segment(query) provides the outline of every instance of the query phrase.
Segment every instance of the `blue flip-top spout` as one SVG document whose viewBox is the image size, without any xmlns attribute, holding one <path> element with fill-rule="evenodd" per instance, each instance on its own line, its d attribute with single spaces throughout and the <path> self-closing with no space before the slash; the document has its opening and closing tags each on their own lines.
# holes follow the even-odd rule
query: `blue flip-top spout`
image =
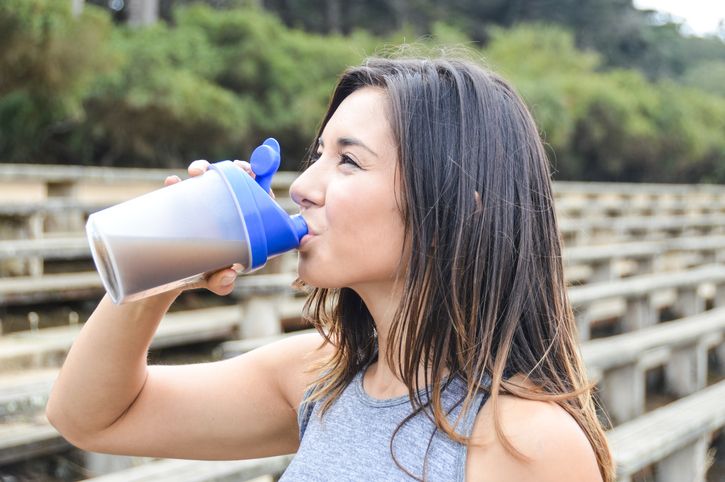
<svg viewBox="0 0 725 482">
<path fill-rule="evenodd" d="M 301 215 L 288 215 L 272 198 L 268 193 L 272 178 L 280 164 L 280 147 L 275 139 L 269 138 L 253 152 L 250 161 L 256 180 L 229 161 L 223 161 L 212 164 L 211 167 L 222 174 L 231 190 L 238 205 L 248 235 L 251 254 L 251 266 L 246 270 L 251 270 L 261 267 L 271 257 L 298 247 L 303 236 L 308 233 L 308 228 Z"/>
</svg>

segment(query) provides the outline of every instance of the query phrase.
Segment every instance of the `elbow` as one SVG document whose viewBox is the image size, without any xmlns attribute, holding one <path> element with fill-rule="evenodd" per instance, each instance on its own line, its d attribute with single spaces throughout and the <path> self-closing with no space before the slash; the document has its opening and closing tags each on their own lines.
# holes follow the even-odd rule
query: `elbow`
<svg viewBox="0 0 725 482">
<path fill-rule="evenodd" d="M 46 403 L 45 408 L 45 416 L 50 425 L 58 431 L 65 438 L 62 420 L 62 414 L 59 408 L 57 408 L 57 402 L 51 392 L 51 395 Z"/>
<path fill-rule="evenodd" d="M 70 444 L 80 449 L 87 451 L 94 451 L 88 442 L 91 437 L 79 430 L 79 426 L 71 421 L 68 416 L 64 415 L 62 409 L 57 406 L 57 402 L 51 398 L 46 405 L 45 410 L 45 414 L 46 418 L 52 427 Z"/>
</svg>

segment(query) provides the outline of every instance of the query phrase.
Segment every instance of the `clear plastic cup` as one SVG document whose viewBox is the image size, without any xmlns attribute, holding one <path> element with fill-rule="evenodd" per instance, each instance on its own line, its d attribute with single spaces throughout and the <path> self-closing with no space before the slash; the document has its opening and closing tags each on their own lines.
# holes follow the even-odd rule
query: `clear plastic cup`
<svg viewBox="0 0 725 482">
<path fill-rule="evenodd" d="M 115 304 L 131 301 L 186 285 L 207 273 L 239 263 L 246 272 L 251 266 L 252 255 L 245 220 L 237 198 L 222 170 L 210 169 L 203 174 L 160 189 L 92 214 L 88 219 L 86 230 L 94 261 L 107 291 Z"/>
</svg>

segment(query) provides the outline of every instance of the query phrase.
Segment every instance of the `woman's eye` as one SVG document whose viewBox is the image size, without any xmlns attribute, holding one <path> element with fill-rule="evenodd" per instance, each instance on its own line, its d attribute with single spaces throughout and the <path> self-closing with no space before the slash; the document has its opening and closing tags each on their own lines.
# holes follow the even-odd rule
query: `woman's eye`
<svg viewBox="0 0 725 482">
<path fill-rule="evenodd" d="M 359 166 L 352 158 L 347 155 L 342 154 L 340 157 L 339 165 L 348 164 L 359 168 Z M 313 163 L 321 158 L 322 154 L 321 152 L 315 152 L 310 155 L 310 161 Z"/>
<path fill-rule="evenodd" d="M 343 154 L 341 157 L 340 163 L 338 164 L 350 164 L 356 167 L 359 167 L 357 163 L 350 158 L 349 156 Z"/>
</svg>

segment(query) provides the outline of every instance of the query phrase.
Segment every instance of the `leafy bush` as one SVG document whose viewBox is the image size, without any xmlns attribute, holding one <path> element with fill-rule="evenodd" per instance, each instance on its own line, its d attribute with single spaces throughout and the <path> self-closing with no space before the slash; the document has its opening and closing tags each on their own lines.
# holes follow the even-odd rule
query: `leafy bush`
<svg viewBox="0 0 725 482">
<path fill-rule="evenodd" d="M 523 25 L 512 29 L 497 29 L 492 31 L 492 39 L 484 52 L 492 66 L 513 81 L 527 101 L 542 132 L 542 136 L 551 147 L 555 177 L 559 179 L 626 181 L 639 180 L 680 182 L 704 180 L 723 183 L 725 167 L 725 98 L 665 81 L 658 83 L 649 82 L 638 71 L 618 69 L 602 71 L 599 55 L 575 49 L 573 35 L 558 27 L 543 25 Z"/>
<path fill-rule="evenodd" d="M 106 11 L 88 4 L 79 18 L 71 17 L 70 3 L 53 0 L 6 0 L 0 4 L 0 156 L 2 162 L 59 162 L 104 165 L 183 166 L 193 159 L 245 158 L 262 139 L 273 135 L 283 143 L 283 169 L 296 169 L 321 119 L 336 78 L 346 66 L 359 63 L 365 56 L 392 50 L 383 48 L 417 39 L 409 26 L 383 38 L 362 31 L 324 37 L 285 27 L 275 15 L 251 7 L 217 10 L 196 4 L 174 9 L 173 22 L 137 29 L 113 25 Z M 432 24 L 433 35 L 417 42 L 434 52 L 440 45 L 464 46 L 514 83 L 532 110 L 551 153 L 555 179 L 725 182 L 725 100 L 719 82 L 708 75 L 707 65 L 690 71 L 683 79 L 691 88 L 670 82 L 653 83 L 634 70 L 606 70 L 599 54 L 578 49 L 571 32 L 545 24 L 523 24 L 511 29 L 488 29 L 489 42 L 484 50 L 476 49 L 460 30 L 440 22 Z M 717 80 L 724 75 L 715 69 Z"/>
</svg>

